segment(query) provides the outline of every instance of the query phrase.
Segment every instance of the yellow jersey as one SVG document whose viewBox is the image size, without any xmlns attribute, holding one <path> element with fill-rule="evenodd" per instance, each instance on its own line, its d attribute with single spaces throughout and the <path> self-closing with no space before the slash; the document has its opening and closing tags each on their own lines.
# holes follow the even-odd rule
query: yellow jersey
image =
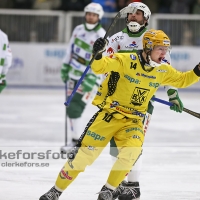
<svg viewBox="0 0 200 200">
<path fill-rule="evenodd" d="M 99 102 L 100 108 L 106 109 L 110 112 L 117 112 L 129 118 L 144 117 L 148 107 L 148 103 L 157 90 L 161 85 L 169 85 L 173 86 L 177 88 L 184 88 L 189 86 L 199 81 L 199 77 L 195 74 L 193 70 L 185 72 L 178 71 L 168 64 L 162 64 L 158 67 L 153 68 L 147 64 L 142 56 L 142 52 L 141 51 L 137 53 L 116 53 L 108 57 L 103 57 L 99 60 L 94 60 L 91 66 L 92 70 L 97 74 L 104 74 L 113 71 L 113 79 L 109 84 L 109 81 L 104 81 L 103 84 L 104 84 L 103 88 L 107 88 L 105 86 L 106 83 L 108 88 L 108 93 L 103 102 L 100 97 L 101 101 Z M 97 94 L 97 95 L 101 96 L 100 89 Z M 95 99 L 95 105 L 99 105 Z"/>
</svg>

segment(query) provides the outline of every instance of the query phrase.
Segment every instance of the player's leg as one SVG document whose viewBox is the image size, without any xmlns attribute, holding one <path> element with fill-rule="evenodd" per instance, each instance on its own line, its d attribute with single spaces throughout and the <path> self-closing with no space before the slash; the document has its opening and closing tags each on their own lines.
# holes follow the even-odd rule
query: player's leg
<svg viewBox="0 0 200 200">
<path fill-rule="evenodd" d="M 80 138 L 79 142 L 76 147 L 72 157 L 66 162 L 64 166 L 59 173 L 54 187 L 52 188 L 39 199 L 42 200 L 57 200 L 63 191 L 75 180 L 79 173 L 84 171 L 87 166 L 92 164 L 99 155 L 110 140 L 119 127 L 115 126 L 116 121 L 110 123 L 111 118 L 108 118 L 108 114 L 102 111 L 98 111 L 92 118 L 87 125 L 83 133 Z"/>
<path fill-rule="evenodd" d="M 65 132 L 65 146 L 61 147 L 61 152 L 66 152 L 74 146 L 76 145 L 77 141 L 80 136 L 82 127 L 81 124 L 82 120 L 81 119 L 82 114 L 86 106 L 86 102 L 83 99 L 84 95 L 85 95 L 82 91 L 82 87 L 80 86 L 72 99 L 68 107 L 66 107 L 66 117 L 65 124 L 66 127 Z M 68 97 L 72 94 L 71 93 L 77 82 L 76 80 L 70 79 L 67 84 L 67 95 Z"/>
<path fill-rule="evenodd" d="M 77 93 L 76 92 L 70 103 L 68 107 L 67 107 L 68 125 L 67 134 L 71 136 L 72 142 L 76 143 L 78 140 L 81 134 L 79 128 L 82 128 L 81 121 L 82 121 L 81 118 L 83 112 L 86 106 L 86 103 L 82 101 L 83 94 Z"/>
<path fill-rule="evenodd" d="M 136 199 L 140 198 L 141 193 L 140 190 L 139 180 L 141 171 L 142 163 L 142 159 L 143 155 L 141 154 L 137 161 L 133 166 L 130 172 L 128 173 L 127 178 L 127 182 L 124 181 L 122 184 L 123 191 L 121 195 L 119 196 L 119 200 L 129 200 Z M 144 134 L 146 134 L 151 118 L 151 116 L 153 112 L 154 107 L 153 105 L 153 101 L 150 101 L 148 105 L 148 109 L 144 119 L 143 122 Z M 131 191 L 132 189 L 132 193 Z"/>
<path fill-rule="evenodd" d="M 118 192 L 119 191 L 124 194 L 118 198 L 129 200 L 130 199 L 134 199 L 132 196 L 133 195 L 128 194 L 128 191 L 124 189 L 127 187 L 129 191 L 129 188 L 134 189 L 135 193 L 135 199 L 136 199 L 140 197 L 141 193 L 140 192 L 139 179 L 141 171 L 142 161 L 142 153 L 126 177 L 125 175 L 125 180 L 122 182 L 118 188 Z M 148 111 L 143 121 L 144 133 L 146 133 L 150 120 L 151 120 L 151 116 L 153 112 L 154 106 L 152 100 L 149 104 L 148 109 Z M 110 142 L 110 153 L 113 163 L 116 161 L 118 153 L 118 149 L 114 139 L 114 137 L 113 137 Z M 135 120 L 135 123 L 137 123 L 137 120 Z"/>
<path fill-rule="evenodd" d="M 128 194 L 124 192 L 125 188 L 131 186 L 132 188 L 134 187 L 135 194 L 134 192 L 135 197 L 139 198 L 140 196 L 139 179 L 140 172 L 141 170 L 142 154 L 141 154 L 136 162 L 130 172 L 126 174 L 125 178 L 120 185 L 117 190 L 119 195 L 123 193 L 123 196 L 119 197 L 120 198 L 124 198 L 124 196 L 126 196 L 125 199 L 127 198 L 128 199 L 130 198 Z M 115 163 L 117 159 L 117 157 L 119 153 L 117 146 L 115 142 L 114 137 L 113 137 L 110 142 L 110 152 L 111 158 L 113 163 Z M 131 198 L 132 200 L 132 197 Z"/>
<path fill-rule="evenodd" d="M 121 183 L 125 176 L 131 169 L 133 165 L 137 160 L 140 155 L 141 155 L 144 136 L 142 121 L 138 120 L 138 124 L 133 123 L 131 119 L 127 119 L 125 129 L 121 129 L 114 137 L 115 144 L 116 144 L 119 151 L 119 153 L 117 157 L 118 158 L 114 164 L 111 171 L 106 184 L 102 187 L 98 200 L 111 200 L 117 198 L 117 196 L 121 193 L 119 185 Z"/>
</svg>

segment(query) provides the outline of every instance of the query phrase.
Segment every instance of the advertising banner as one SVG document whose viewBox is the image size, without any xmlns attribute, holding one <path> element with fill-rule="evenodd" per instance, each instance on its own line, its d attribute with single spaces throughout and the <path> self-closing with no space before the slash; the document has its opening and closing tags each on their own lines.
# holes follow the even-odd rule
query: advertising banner
<svg viewBox="0 0 200 200">
<path fill-rule="evenodd" d="M 63 84 L 60 75 L 60 70 L 62 65 L 62 61 L 66 53 L 66 45 L 62 44 L 54 43 L 47 44 L 29 43 L 11 43 L 11 47 L 13 54 L 13 62 L 11 67 L 8 73 L 7 78 L 10 85 L 31 86 L 63 86 Z M 199 47 L 179 47 L 177 46 L 172 48 L 171 55 L 171 60 L 172 66 L 178 70 L 183 71 L 192 70 L 199 62 Z M 200 89 L 200 82 L 190 87 L 191 89 L 193 88 Z"/>
</svg>

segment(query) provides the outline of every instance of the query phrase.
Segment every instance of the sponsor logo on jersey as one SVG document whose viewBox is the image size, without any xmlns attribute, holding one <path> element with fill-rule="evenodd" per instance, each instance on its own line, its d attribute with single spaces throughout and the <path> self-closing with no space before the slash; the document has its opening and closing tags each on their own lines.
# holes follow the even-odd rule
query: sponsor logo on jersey
<svg viewBox="0 0 200 200">
<path fill-rule="evenodd" d="M 110 108 L 115 108 L 113 107 L 119 106 L 119 102 L 115 101 L 114 101 L 110 104 Z"/>
<path fill-rule="evenodd" d="M 140 120 L 138 119 L 132 119 L 132 121 L 134 124 L 138 124 Z"/>
<path fill-rule="evenodd" d="M 136 56 L 132 54 L 130 54 L 130 57 L 132 60 L 136 60 Z"/>
<path fill-rule="evenodd" d="M 86 65 L 86 60 L 78 55 L 76 54 L 72 54 L 72 58 L 76 60 L 78 62 L 84 65 Z M 88 59 L 90 58 L 91 54 L 89 54 L 87 55 Z"/>
<path fill-rule="evenodd" d="M 146 115 L 136 110 L 132 111 L 134 112 L 122 110 L 120 107 L 116 107 L 116 111 L 117 110 L 124 113 L 138 116 L 142 118 Z"/>
<path fill-rule="evenodd" d="M 81 68 L 81 65 L 76 65 L 76 62 L 75 64 L 72 60 L 70 63 L 71 66 L 74 66 L 74 68 L 79 69 Z"/>
<path fill-rule="evenodd" d="M 136 42 L 134 40 L 132 43 L 127 46 L 124 46 L 129 49 L 131 48 L 132 50 L 133 48 L 136 49 L 138 48 L 138 46 Z"/>
<path fill-rule="evenodd" d="M 68 175 L 68 171 L 64 171 L 64 167 L 63 167 L 60 173 L 61 180 L 62 179 L 66 179 L 71 180 L 74 178 Z"/>
<path fill-rule="evenodd" d="M 100 135 L 90 131 L 89 129 L 87 132 L 87 135 L 91 137 L 95 140 L 104 141 L 105 139 L 106 138 Z"/>
<path fill-rule="evenodd" d="M 140 54 L 138 56 L 140 62 L 142 62 L 142 60 Z"/>
<path fill-rule="evenodd" d="M 123 40 L 124 36 L 117 36 L 117 37 L 111 40 L 111 43 L 121 40 Z"/>
<path fill-rule="evenodd" d="M 113 48 L 111 47 L 110 46 L 107 50 L 108 55 L 109 54 L 113 54 L 114 52 Z"/>
<path fill-rule="evenodd" d="M 77 42 L 78 46 L 81 46 L 82 45 L 82 41 L 78 40 Z"/>
<path fill-rule="evenodd" d="M 118 52 L 121 48 L 119 44 L 117 48 L 118 50 Z"/>
<path fill-rule="evenodd" d="M 133 128 L 126 129 L 126 133 L 133 131 L 138 131 L 142 133 L 143 135 L 143 132 L 140 128 L 136 127 L 131 127 Z"/>
<path fill-rule="evenodd" d="M 96 95 L 101 96 L 103 94 L 101 92 L 97 91 Z"/>
<path fill-rule="evenodd" d="M 128 45 L 132 47 L 137 47 L 137 45 L 135 41 L 134 41 L 130 44 Z"/>
<path fill-rule="evenodd" d="M 126 74 L 126 75 L 123 76 L 128 80 L 129 80 L 130 83 L 140 84 L 140 81 L 137 79 L 135 79 Z"/>
<path fill-rule="evenodd" d="M 80 36 L 84 38 L 85 37 L 85 33 Z"/>
<path fill-rule="evenodd" d="M 123 108 L 128 110 L 131 111 L 137 111 L 133 108 L 127 107 L 126 106 L 122 106 Z"/>
<path fill-rule="evenodd" d="M 159 69 L 155 71 L 158 71 L 156 72 L 166 73 L 168 71 L 166 70 Z"/>
<path fill-rule="evenodd" d="M 92 146 L 88 146 L 88 149 L 94 151 L 95 149 L 96 148 Z"/>
<path fill-rule="evenodd" d="M 150 90 L 148 89 L 136 87 L 131 97 L 131 101 L 130 103 L 136 106 L 141 106 L 146 100 Z"/>
<path fill-rule="evenodd" d="M 149 85 L 149 87 L 157 88 L 161 85 L 158 83 L 154 83 L 150 82 Z"/>
<path fill-rule="evenodd" d="M 85 55 L 85 59 L 88 60 L 91 58 L 91 54 L 90 53 L 86 53 Z"/>
<path fill-rule="evenodd" d="M 153 79 L 157 79 L 156 78 L 155 76 L 150 76 L 142 73 L 140 74 L 141 73 L 136 73 L 136 76 L 141 76 L 145 78 Z"/>
<path fill-rule="evenodd" d="M 133 135 L 132 138 L 136 139 L 140 139 L 141 138 L 137 135 Z"/>
</svg>

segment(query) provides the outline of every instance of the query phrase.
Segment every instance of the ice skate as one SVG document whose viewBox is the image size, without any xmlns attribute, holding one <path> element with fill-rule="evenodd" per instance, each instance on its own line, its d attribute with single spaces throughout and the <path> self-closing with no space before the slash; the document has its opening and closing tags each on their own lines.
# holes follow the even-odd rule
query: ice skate
<svg viewBox="0 0 200 200">
<path fill-rule="evenodd" d="M 104 185 L 99 193 L 98 193 L 99 195 L 97 200 L 113 200 L 117 198 L 120 193 L 119 189 L 118 188 L 115 190 L 113 190 L 108 188 Z"/>
<path fill-rule="evenodd" d="M 61 195 L 61 192 L 57 191 L 55 188 L 56 187 L 52 187 L 49 191 L 40 197 L 39 200 L 59 200 L 59 196 Z"/>
<path fill-rule="evenodd" d="M 61 153 L 66 154 L 68 153 L 73 149 L 71 148 L 75 147 L 78 141 L 79 140 L 72 139 L 71 143 L 70 143 L 66 145 L 61 147 L 60 150 Z"/>
<path fill-rule="evenodd" d="M 118 187 L 121 187 L 121 191 L 122 191 L 118 198 L 120 200 L 132 200 L 136 199 L 139 200 L 140 198 L 141 193 L 140 192 L 139 182 L 129 182 L 123 181 L 121 185 Z"/>
</svg>

